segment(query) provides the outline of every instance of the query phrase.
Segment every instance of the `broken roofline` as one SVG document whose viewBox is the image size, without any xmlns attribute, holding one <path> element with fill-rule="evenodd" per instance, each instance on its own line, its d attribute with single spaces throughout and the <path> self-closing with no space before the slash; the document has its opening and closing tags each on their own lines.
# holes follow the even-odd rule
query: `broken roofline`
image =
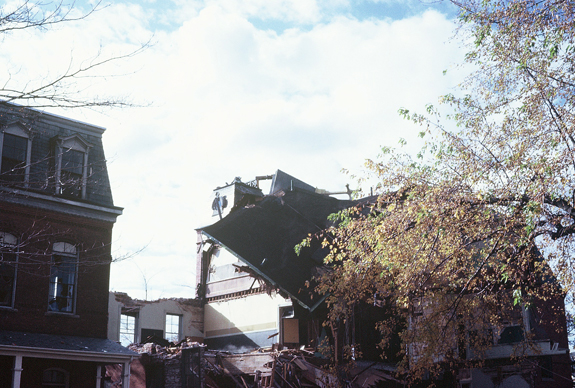
<svg viewBox="0 0 575 388">
<path fill-rule="evenodd" d="M 300 305 L 307 310 L 311 312 L 315 310 L 320 304 L 324 302 L 328 295 L 321 296 L 316 303 L 311 306 L 309 306 L 304 302 L 284 288 L 272 280 L 272 279 L 259 269 L 220 241 L 208 233 L 201 229 L 201 233 L 218 245 L 224 248 L 229 252 L 236 257 L 269 283 L 274 287 L 284 292 L 288 295 Z"/>
</svg>

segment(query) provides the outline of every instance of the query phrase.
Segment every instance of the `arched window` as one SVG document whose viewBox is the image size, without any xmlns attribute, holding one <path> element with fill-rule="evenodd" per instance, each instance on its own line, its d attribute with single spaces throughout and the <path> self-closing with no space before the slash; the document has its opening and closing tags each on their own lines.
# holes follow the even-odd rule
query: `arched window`
<svg viewBox="0 0 575 388">
<path fill-rule="evenodd" d="M 45 388 L 68 388 L 68 374 L 65 370 L 56 368 L 49 368 L 51 369 L 44 370 L 43 374 L 42 387 Z"/>
<path fill-rule="evenodd" d="M 7 307 L 13 307 L 15 293 L 18 259 L 18 246 L 16 237 L 8 233 L 0 232 L 0 306 Z"/>
<path fill-rule="evenodd" d="M 77 272 L 78 254 L 75 246 L 66 242 L 55 242 L 53 246 L 52 263 L 51 267 L 50 282 L 48 311 L 74 313 L 77 278 Z"/>
</svg>

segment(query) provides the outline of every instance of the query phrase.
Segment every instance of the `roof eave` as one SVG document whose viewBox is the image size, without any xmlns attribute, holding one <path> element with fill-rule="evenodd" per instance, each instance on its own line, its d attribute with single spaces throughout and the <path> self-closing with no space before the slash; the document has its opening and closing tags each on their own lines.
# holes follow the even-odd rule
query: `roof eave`
<svg viewBox="0 0 575 388">
<path fill-rule="evenodd" d="M 69 360 L 86 361 L 112 363 L 122 363 L 131 361 L 133 359 L 141 356 L 137 353 L 129 351 L 133 354 L 114 353 L 112 352 L 90 351 L 68 350 L 36 347 L 32 347 L 13 345 L 0 345 L 0 355 L 8 355 L 12 356 L 21 355 L 26 357 L 54 359 Z"/>
</svg>

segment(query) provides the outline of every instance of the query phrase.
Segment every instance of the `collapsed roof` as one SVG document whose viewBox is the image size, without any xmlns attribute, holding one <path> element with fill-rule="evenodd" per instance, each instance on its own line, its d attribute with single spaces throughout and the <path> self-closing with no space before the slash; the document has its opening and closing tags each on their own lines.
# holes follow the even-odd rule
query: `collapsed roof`
<svg viewBox="0 0 575 388">
<path fill-rule="evenodd" d="M 304 249 L 297 255 L 294 248 L 310 234 L 326 229 L 332 225 L 328 220 L 329 215 L 355 205 L 357 201 L 341 200 L 325 195 L 316 194 L 314 188 L 278 170 L 274 179 L 270 192 L 275 194 L 266 196 L 255 204 L 239 208 L 214 224 L 200 230 L 207 237 L 230 251 L 268 282 L 287 294 L 305 308 L 311 311 L 323 301 L 305 284 L 316 274 L 315 269 L 321 265 L 325 252 L 319 246 Z"/>
</svg>

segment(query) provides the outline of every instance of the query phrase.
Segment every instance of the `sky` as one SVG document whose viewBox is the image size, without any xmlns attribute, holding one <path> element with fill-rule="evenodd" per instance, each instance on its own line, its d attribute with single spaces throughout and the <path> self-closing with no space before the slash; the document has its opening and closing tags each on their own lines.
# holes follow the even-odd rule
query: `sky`
<svg viewBox="0 0 575 388">
<path fill-rule="evenodd" d="M 148 43 L 142 53 L 98 67 L 91 77 L 77 79 L 65 89 L 86 96 L 122 98 L 136 106 L 118 109 L 46 109 L 50 112 L 105 127 L 104 142 L 115 205 L 125 208 L 114 227 L 113 254 L 119 261 L 112 264 L 110 288 L 140 299 L 195 297 L 196 229 L 216 221 L 211 212 L 212 191 L 240 176 L 244 182 L 280 169 L 313 186 L 330 191 L 343 191 L 347 184 L 356 189 L 357 181 L 341 169 L 362 176 L 366 159 L 376 158 L 382 146 L 397 147 L 400 137 L 407 140 L 406 150 L 413 153 L 421 143 L 416 139 L 420 128 L 398 116 L 399 107 L 423 112 L 427 103 L 436 104 L 440 95 L 452 92 L 466 73 L 457 66 L 463 61 L 465 50 L 454 31 L 456 12 L 447 3 L 412 0 L 148 0 L 104 2 L 86 19 L 37 30 L 18 31 L 1 36 L 0 68 L 6 69 L 0 82 L 15 88 L 37 83 L 95 60 L 129 53 Z M 77 2 L 71 15 L 89 8 L 90 2 Z M 19 1 L 3 1 L 6 10 Z"/>
</svg>

